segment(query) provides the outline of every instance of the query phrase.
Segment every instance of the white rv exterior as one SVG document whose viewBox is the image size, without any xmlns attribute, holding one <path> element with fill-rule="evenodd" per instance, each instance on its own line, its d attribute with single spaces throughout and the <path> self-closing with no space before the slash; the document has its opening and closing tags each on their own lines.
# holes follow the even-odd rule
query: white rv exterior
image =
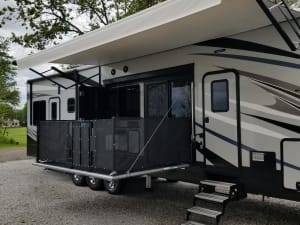
<svg viewBox="0 0 300 225">
<path fill-rule="evenodd" d="M 210 149 L 216 155 L 223 160 L 224 166 L 236 168 L 251 168 L 251 162 L 263 162 L 266 152 L 275 153 L 276 171 L 282 171 L 284 179 L 284 187 L 289 189 L 296 190 L 296 182 L 300 180 L 300 162 L 299 151 L 292 151 L 290 145 L 295 147 L 296 143 L 290 144 L 288 140 L 283 144 L 287 148 L 281 149 L 281 141 L 288 138 L 298 138 L 300 130 L 299 92 L 300 84 L 299 72 L 300 66 L 299 61 L 300 55 L 290 52 L 271 25 L 263 28 L 209 42 L 197 44 L 162 53 L 152 55 L 102 67 L 103 74 L 103 81 L 125 77 L 130 79 L 130 75 L 138 74 L 189 64 L 194 64 L 194 112 L 196 127 L 195 134 L 203 133 L 203 115 L 210 118 L 206 125 L 205 140 L 205 147 Z M 221 80 L 228 80 L 229 90 L 229 110 L 225 112 L 213 112 L 211 108 L 211 82 Z M 205 161 L 206 165 L 211 166 L 216 165 L 207 157 L 197 151 L 197 161 L 201 162 Z M 224 70 L 222 69 L 235 69 L 238 73 L 237 77 L 233 72 L 226 72 L 214 75 L 205 76 L 207 72 Z M 240 130 L 241 150 L 238 149 L 238 129 Z M 240 129 L 238 126 L 237 111 L 240 111 Z M 128 66 L 129 72 L 125 73 L 121 70 L 124 66 Z M 269 45 L 269 52 L 260 50 Z M 111 75 L 112 68 L 117 71 L 116 75 Z M 240 100 L 238 109 L 237 98 Z M 237 87 L 237 78 L 240 88 Z M 282 159 L 282 155 L 288 157 Z M 202 107 L 205 102 L 205 108 Z M 290 155 L 294 154 L 295 158 Z"/>
<path fill-rule="evenodd" d="M 156 89 L 160 99 L 170 98 L 169 111 L 174 105 L 172 97 L 182 104 L 181 110 L 187 110 L 186 100 L 191 104 L 191 140 L 196 146 L 192 151 L 194 156 L 190 163 L 190 167 L 197 167 L 199 171 L 205 171 L 206 176 L 219 180 L 230 182 L 233 180 L 241 184 L 246 192 L 254 193 L 300 201 L 300 77 L 299 50 L 292 51 L 260 9 L 256 2 L 251 0 L 243 1 L 226 0 L 222 1 L 190 1 L 177 18 L 170 9 L 166 15 L 162 15 L 164 24 L 155 21 L 151 24 L 137 23 L 138 19 L 146 19 L 167 8 L 179 9 L 186 1 L 170 1 L 146 11 L 144 17 L 140 14 L 104 29 L 102 33 L 93 32 L 77 39 L 67 45 L 62 45 L 38 54 L 36 58 L 42 56 L 47 62 L 76 63 L 93 63 L 101 67 L 101 86 L 117 89 L 123 87 L 139 89 L 139 100 L 135 99 L 140 107 L 138 118 L 149 117 L 149 102 L 150 88 L 165 82 L 172 86 L 172 73 L 176 73 L 176 77 L 186 81 L 189 88 L 183 89 L 175 95 L 176 90 L 169 96 L 162 86 Z M 282 22 L 281 25 L 290 38 L 297 40 L 288 22 Z M 20 61 L 21 66 L 34 65 L 35 55 Z M 60 102 L 63 111 L 66 107 L 66 99 L 74 93 L 71 89 Z M 212 28 L 206 24 L 215 19 L 219 24 Z M 125 31 L 117 28 L 129 26 L 127 36 L 121 36 Z M 74 115 L 62 115 L 60 119 L 74 119 Z M 53 55 L 55 51 L 59 53 L 67 49 L 70 54 Z M 99 41 L 93 40 L 99 34 L 103 34 Z M 72 45 L 80 45 L 79 50 L 72 49 Z M 193 174 L 194 179 L 197 183 L 201 178 Z M 189 68 L 187 75 L 182 68 Z M 111 33 L 111 41 L 105 39 Z M 84 38 L 92 42 L 83 42 Z M 180 97 L 189 96 L 187 100 Z M 52 91 L 57 92 L 56 86 Z M 169 91 L 171 86 L 166 86 Z M 135 29 L 131 25 L 136 25 Z"/>
</svg>

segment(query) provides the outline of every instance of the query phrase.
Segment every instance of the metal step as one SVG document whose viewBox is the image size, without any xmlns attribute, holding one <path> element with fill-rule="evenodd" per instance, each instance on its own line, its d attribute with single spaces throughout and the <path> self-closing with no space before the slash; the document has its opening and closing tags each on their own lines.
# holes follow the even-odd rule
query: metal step
<svg viewBox="0 0 300 225">
<path fill-rule="evenodd" d="M 217 211 L 208 209 L 207 208 L 203 208 L 198 206 L 195 206 L 189 209 L 186 210 L 190 213 L 193 213 L 199 215 L 205 216 L 211 218 L 216 219 L 223 214 L 222 213 L 222 212 Z"/>
<path fill-rule="evenodd" d="M 206 185 L 218 187 L 223 188 L 227 188 L 229 189 L 237 185 L 237 184 L 225 182 L 218 181 L 212 180 L 204 180 L 199 182 L 203 185 Z"/>
<path fill-rule="evenodd" d="M 185 221 L 187 222 L 180 224 L 183 225 L 205 225 L 205 224 L 193 221 Z"/>
<path fill-rule="evenodd" d="M 207 193 L 203 192 L 199 193 L 194 196 L 194 198 L 202 200 L 205 200 L 218 203 L 222 203 L 222 204 L 228 200 L 229 198 L 229 197 L 216 194 Z"/>
</svg>

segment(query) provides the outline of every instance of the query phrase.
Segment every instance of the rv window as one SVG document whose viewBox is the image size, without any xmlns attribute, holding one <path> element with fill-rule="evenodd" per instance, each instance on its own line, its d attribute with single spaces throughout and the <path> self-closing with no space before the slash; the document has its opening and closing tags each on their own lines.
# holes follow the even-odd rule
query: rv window
<svg viewBox="0 0 300 225">
<path fill-rule="evenodd" d="M 33 125 L 37 125 L 39 121 L 46 120 L 46 101 L 36 101 L 34 102 L 33 103 Z"/>
<path fill-rule="evenodd" d="M 51 120 L 57 120 L 57 103 L 56 102 L 52 102 L 51 105 Z"/>
<path fill-rule="evenodd" d="M 228 80 L 216 80 L 218 81 L 213 81 L 211 84 L 211 108 L 212 112 L 227 112 L 229 109 L 229 95 L 228 84 Z"/>
<path fill-rule="evenodd" d="M 171 111 L 172 117 L 178 118 L 187 117 L 191 117 L 191 89 L 190 84 L 186 81 L 172 81 L 171 83 L 172 93 L 171 91 L 172 99 L 171 104 L 172 108 Z"/>
<path fill-rule="evenodd" d="M 151 84 L 147 86 L 147 116 L 150 117 L 163 117 L 168 110 L 168 103 L 169 105 L 168 98 L 168 83 L 157 83 L 155 84 Z"/>
<path fill-rule="evenodd" d="M 75 111 L 75 98 L 69 98 L 67 101 L 67 109 L 68 113 L 74 113 Z"/>
</svg>

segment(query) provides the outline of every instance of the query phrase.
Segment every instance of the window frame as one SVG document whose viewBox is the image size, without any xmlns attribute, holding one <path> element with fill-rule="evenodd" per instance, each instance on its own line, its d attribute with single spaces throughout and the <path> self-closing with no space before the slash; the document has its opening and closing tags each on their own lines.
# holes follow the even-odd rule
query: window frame
<svg viewBox="0 0 300 225">
<path fill-rule="evenodd" d="M 73 97 L 71 97 L 67 99 L 67 112 L 70 113 L 75 113 L 76 111 L 76 99 Z M 69 108 L 69 100 L 74 100 L 74 110 L 70 111 Z"/>
<path fill-rule="evenodd" d="M 144 95 L 144 102 L 145 118 L 161 118 L 165 115 L 159 116 L 157 116 L 153 117 L 149 115 L 149 108 L 147 107 L 149 103 L 149 94 L 148 90 L 149 86 L 153 85 L 157 85 L 164 84 L 167 86 L 167 93 L 168 97 L 167 102 L 168 105 L 167 110 L 169 110 L 168 114 L 168 118 L 192 118 L 193 112 L 193 107 L 191 107 L 190 117 L 173 117 L 172 113 L 172 109 L 170 110 L 171 105 L 172 107 L 172 83 L 175 82 L 182 82 L 186 83 L 189 87 L 191 104 L 192 104 L 193 98 L 192 96 L 194 95 L 193 91 L 193 84 L 192 80 L 188 79 L 180 78 L 172 76 L 170 78 L 166 79 L 159 79 L 148 82 L 145 82 Z"/>
<path fill-rule="evenodd" d="M 39 122 L 42 121 L 46 120 L 47 118 L 47 101 L 45 100 L 35 100 L 37 101 L 33 101 L 32 104 L 32 125 L 34 126 L 38 126 Z M 39 104 L 39 108 L 40 108 L 40 104 L 43 103 L 45 108 L 44 112 L 45 112 L 44 118 L 45 118 L 44 120 L 40 120 L 40 116 L 39 115 L 39 119 L 35 119 L 36 115 L 35 114 L 35 104 Z M 40 113 L 40 110 L 39 111 Z"/>
<path fill-rule="evenodd" d="M 140 102 L 141 90 L 140 86 L 137 82 L 137 84 L 134 84 L 116 87 L 116 103 L 117 101 L 116 107 L 117 115 L 121 117 L 132 118 L 141 116 L 141 100 Z M 135 99 L 138 101 L 134 102 L 138 104 L 136 106 L 135 104 L 137 110 L 136 113 L 138 114 L 134 115 L 128 115 L 131 114 L 135 111 L 133 111 L 127 110 L 131 107 L 129 107 L 128 108 L 129 104 L 133 104 L 132 99 L 128 98 L 130 95 L 129 89 L 131 89 L 129 88 L 137 90 L 138 94 L 138 99 Z M 121 104 L 125 102 L 120 101 L 122 92 L 120 91 L 125 91 L 126 95 L 126 98 L 124 99 L 128 100 L 125 105 L 123 105 Z M 121 110 L 123 109 L 124 111 Z"/>
<path fill-rule="evenodd" d="M 50 112 L 50 117 L 51 115 L 50 119 L 55 121 L 58 120 L 58 102 L 51 102 L 50 107 L 51 111 Z M 54 112 L 55 117 L 54 119 L 53 114 Z M 56 105 L 55 106 L 55 107 L 52 106 Z M 53 110 L 54 109 L 56 110 Z"/>
<path fill-rule="evenodd" d="M 211 82 L 211 111 L 215 113 L 228 112 L 230 110 L 229 93 L 229 83 L 228 79 L 222 79 L 218 80 L 215 80 Z M 226 95 L 227 97 L 226 102 L 227 106 L 226 109 L 219 110 L 215 110 L 213 106 L 214 106 L 213 101 L 214 103 L 214 91 L 213 87 L 215 83 L 221 83 L 224 82 L 226 83 Z"/>
<path fill-rule="evenodd" d="M 148 91 L 150 86 L 159 85 L 166 85 L 166 89 L 168 97 L 167 98 L 167 110 L 169 109 L 170 105 L 170 88 L 169 81 L 167 80 L 164 80 L 160 81 L 154 81 L 146 83 L 145 81 L 144 96 L 144 109 L 145 117 L 148 118 L 161 118 L 165 115 L 157 116 L 150 116 L 149 111 L 149 91 Z"/>
<path fill-rule="evenodd" d="M 189 116 L 185 117 L 184 116 L 178 117 L 174 116 L 173 112 L 174 114 L 173 108 L 170 110 L 169 115 L 170 118 L 192 118 L 193 111 L 192 100 L 192 94 L 193 96 L 192 89 L 192 82 L 188 80 L 180 79 L 169 80 L 169 106 L 170 108 L 173 104 L 173 84 L 177 82 L 182 82 L 186 84 L 184 85 L 188 85 L 189 89 L 190 108 Z"/>
</svg>

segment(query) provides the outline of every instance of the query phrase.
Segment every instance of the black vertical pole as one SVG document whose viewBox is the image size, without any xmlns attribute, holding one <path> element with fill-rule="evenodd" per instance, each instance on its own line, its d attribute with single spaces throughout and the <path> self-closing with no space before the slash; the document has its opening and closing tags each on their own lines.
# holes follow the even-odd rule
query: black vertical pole
<svg viewBox="0 0 300 225">
<path fill-rule="evenodd" d="M 97 90 L 98 96 L 97 100 L 98 102 L 98 106 L 97 119 L 99 119 L 103 118 L 103 114 L 102 110 L 103 111 L 105 107 L 104 106 L 104 101 L 103 92 L 101 82 L 101 66 L 99 66 L 99 77 L 98 92 Z"/>
<path fill-rule="evenodd" d="M 287 34 L 283 29 L 279 22 L 276 19 L 271 12 L 267 6 L 264 2 L 263 0 L 256 0 L 259 5 L 269 19 L 277 30 L 281 36 L 290 48 L 292 51 L 296 51 L 297 49 L 295 45 L 291 40 L 289 36 Z"/>
<path fill-rule="evenodd" d="M 74 73 L 75 73 L 76 84 L 75 87 L 76 102 L 75 100 L 76 108 L 76 118 L 74 119 L 79 120 L 79 103 L 80 105 L 79 98 L 80 98 L 79 87 L 78 81 L 79 81 L 78 77 L 78 73 L 75 69 Z"/>
<path fill-rule="evenodd" d="M 74 140 L 75 142 L 74 137 L 74 133 L 75 133 L 74 131 L 76 123 L 75 121 L 75 124 L 72 120 L 71 122 L 71 124 L 72 136 L 71 134 L 72 146 L 71 144 L 72 148 L 72 153 L 71 151 L 72 159 L 72 165 L 71 167 L 73 170 L 74 166 Z"/>
<path fill-rule="evenodd" d="M 115 160 L 116 146 L 115 132 L 116 130 L 115 131 L 116 126 L 115 128 L 116 118 L 114 117 L 112 117 L 112 137 L 113 141 L 112 152 L 113 156 L 112 154 L 113 161 L 112 170 L 114 173 L 116 170 L 116 160 Z"/>
<path fill-rule="evenodd" d="M 37 124 L 37 147 L 36 158 L 36 162 L 39 163 L 40 149 L 40 121 L 38 121 Z"/>
<path fill-rule="evenodd" d="M 33 108 L 32 100 L 33 96 L 32 97 L 33 93 L 33 86 L 31 81 L 29 84 L 29 102 L 26 104 L 29 104 L 30 112 L 29 118 L 30 117 L 29 121 L 27 121 L 27 123 L 29 122 L 31 126 L 32 124 L 32 120 L 33 110 L 32 112 Z"/>
<path fill-rule="evenodd" d="M 100 89 L 102 85 L 101 86 L 102 79 L 101 74 L 102 76 L 101 72 L 102 74 L 102 68 L 103 67 L 99 66 L 99 85 L 98 85 Z"/>
</svg>

